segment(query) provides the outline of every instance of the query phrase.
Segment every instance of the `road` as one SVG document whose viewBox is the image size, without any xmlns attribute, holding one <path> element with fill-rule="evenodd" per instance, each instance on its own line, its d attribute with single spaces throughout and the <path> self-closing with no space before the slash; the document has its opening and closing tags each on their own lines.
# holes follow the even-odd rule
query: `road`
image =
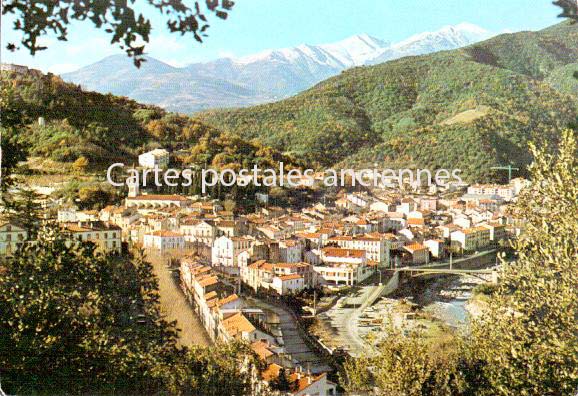
<svg viewBox="0 0 578 396">
<path fill-rule="evenodd" d="M 196 314 L 186 299 L 178 284 L 171 270 L 167 266 L 168 256 L 164 256 L 157 253 L 147 252 L 147 259 L 153 266 L 153 270 L 159 281 L 159 287 L 161 311 L 166 317 L 167 320 L 177 322 L 177 327 L 181 330 L 179 333 L 179 344 L 185 346 L 197 345 L 206 346 L 211 345 L 211 341 L 209 337 Z"/>
<path fill-rule="evenodd" d="M 363 353 L 371 353 L 373 348 L 364 340 L 360 336 L 358 330 L 358 321 L 359 317 L 365 308 L 377 298 L 384 291 L 384 286 L 376 286 L 372 285 L 362 287 L 360 291 L 359 300 L 363 301 L 358 307 L 348 308 L 341 306 L 348 297 L 342 297 L 336 306 L 325 313 L 320 315 L 321 318 L 325 317 L 329 319 L 332 327 L 337 330 L 340 345 L 347 350 L 352 356 L 357 356 Z"/>
</svg>

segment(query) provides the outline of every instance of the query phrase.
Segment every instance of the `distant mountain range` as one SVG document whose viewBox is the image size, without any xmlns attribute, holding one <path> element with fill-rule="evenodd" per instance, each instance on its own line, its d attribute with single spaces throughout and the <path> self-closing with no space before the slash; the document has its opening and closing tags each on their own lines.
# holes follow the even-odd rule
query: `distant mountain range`
<svg viewBox="0 0 578 396">
<path fill-rule="evenodd" d="M 191 113 L 206 109 L 240 107 L 270 102 L 288 97 L 307 89 L 321 81 L 352 67 L 376 64 L 399 58 L 459 48 L 484 40 L 492 36 L 489 31 L 468 23 L 452 26 L 447 26 L 437 31 L 418 34 L 398 43 L 392 43 L 364 34 L 353 36 L 335 43 L 319 45 L 302 45 L 292 48 L 270 50 L 240 58 L 222 58 L 203 63 L 196 63 L 180 68 L 174 67 L 148 56 L 139 71 L 135 69 L 130 59 L 123 55 L 113 55 L 73 72 L 61 75 L 64 80 L 78 84 L 87 90 L 126 96 L 141 102 L 158 105 L 168 110 L 184 113 Z"/>
<path fill-rule="evenodd" d="M 561 129 L 577 122 L 578 85 L 574 75 L 578 70 L 578 25 L 563 22 L 540 31 L 504 34 L 459 49 L 397 59 L 371 66 L 351 68 L 316 85 L 312 88 L 284 100 L 246 108 L 206 111 L 197 115 L 202 122 L 221 130 L 235 133 L 248 140 L 254 139 L 288 154 L 327 166 L 337 167 L 372 168 L 376 163 L 381 168 L 461 169 L 464 180 L 493 181 L 497 174 L 490 168 L 509 164 L 523 169 L 533 160 L 528 148 L 528 141 L 555 142 Z M 426 35 L 429 43 L 418 38 L 395 45 L 374 60 L 385 59 L 395 49 L 402 49 L 404 53 L 430 50 L 440 46 L 464 44 L 468 39 L 446 42 L 447 34 Z"/>
</svg>

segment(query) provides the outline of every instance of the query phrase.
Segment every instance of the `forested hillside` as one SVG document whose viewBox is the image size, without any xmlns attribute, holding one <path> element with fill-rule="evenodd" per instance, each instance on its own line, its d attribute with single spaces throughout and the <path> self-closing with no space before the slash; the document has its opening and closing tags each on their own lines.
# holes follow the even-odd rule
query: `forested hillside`
<svg viewBox="0 0 578 396">
<path fill-rule="evenodd" d="M 79 160 L 89 169 L 97 169 L 108 166 L 117 160 L 130 165 L 136 163 L 138 154 L 156 147 L 164 147 L 173 150 L 181 150 L 184 163 L 212 164 L 220 167 L 229 163 L 242 163 L 249 167 L 254 163 L 273 163 L 282 159 L 290 163 L 291 159 L 282 156 L 279 152 L 254 141 L 248 141 L 206 125 L 196 118 L 169 112 L 154 106 L 143 105 L 126 98 L 83 91 L 76 85 L 63 82 L 59 77 L 31 71 L 27 72 L 1 72 L 0 98 L 3 126 L 7 131 L 6 138 L 15 140 L 24 150 L 26 156 L 46 158 L 62 163 L 73 163 Z"/>
<path fill-rule="evenodd" d="M 327 80 L 299 95 L 276 103 L 236 110 L 207 112 L 200 115 L 202 120 L 217 128 L 230 130 L 246 138 L 258 138 L 266 144 L 323 165 L 368 165 L 376 162 L 381 166 L 402 166 L 460 168 L 468 179 L 482 180 L 491 176 L 490 166 L 509 164 L 525 166 L 532 159 L 526 144 L 532 138 L 551 140 L 560 129 L 576 118 L 578 102 L 574 88 L 573 69 L 578 58 L 578 26 L 565 22 L 539 32 L 526 32 L 503 35 L 462 49 L 415 57 L 410 57 L 374 66 L 351 69 L 338 76 Z"/>
</svg>

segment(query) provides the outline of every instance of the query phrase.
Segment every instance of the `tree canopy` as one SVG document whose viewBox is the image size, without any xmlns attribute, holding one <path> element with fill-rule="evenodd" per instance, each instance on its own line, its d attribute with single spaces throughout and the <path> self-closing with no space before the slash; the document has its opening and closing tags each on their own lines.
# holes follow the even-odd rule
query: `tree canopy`
<svg viewBox="0 0 578 396">
<path fill-rule="evenodd" d="M 89 21 L 97 28 L 102 29 L 111 36 L 111 44 L 116 44 L 132 58 L 138 68 L 143 61 L 143 56 L 152 26 L 150 21 L 134 5 L 150 5 L 163 16 L 170 33 L 191 34 L 197 42 L 202 42 L 209 27 L 207 15 L 211 13 L 224 20 L 235 3 L 230 0 L 216 0 L 194 1 L 191 6 L 184 0 L 155 0 L 125 1 L 103 0 L 94 1 L 52 0 L 29 1 L 25 0 L 8 0 L 3 3 L 2 15 L 11 14 L 15 15 L 14 30 L 22 32 L 22 38 L 19 44 L 11 42 L 6 45 L 8 49 L 14 51 L 22 46 L 33 55 L 47 48 L 41 44 L 39 39 L 49 33 L 55 34 L 58 40 L 66 41 L 68 37 L 68 26 L 74 21 Z"/>
<path fill-rule="evenodd" d="M 515 214 L 526 222 L 523 235 L 512 244 L 518 257 L 511 263 L 504 263 L 499 285 L 489 297 L 488 306 L 480 317 L 473 320 L 469 334 L 455 336 L 454 341 L 441 345 L 428 345 L 418 334 L 402 335 L 393 333 L 381 344 L 379 356 L 348 360 L 345 364 L 343 378 L 346 389 L 357 392 L 368 392 L 375 387 L 383 394 L 411 396 L 442 395 L 560 396 L 573 394 L 578 386 L 578 339 L 576 335 L 578 319 L 578 273 L 575 268 L 578 261 L 578 187 L 578 148 L 573 130 L 566 130 L 562 134 L 558 147 L 531 146 L 535 159 L 530 168 L 532 185 L 523 191 L 515 207 Z"/>
<path fill-rule="evenodd" d="M 178 346 L 176 324 L 167 322 L 161 314 L 159 305 L 158 282 L 149 263 L 139 254 L 129 257 L 115 257 L 97 253 L 92 243 L 71 243 L 67 237 L 53 228 L 42 232 L 37 243 L 30 244 L 13 257 L 6 259 L 0 266 L 0 376 L 3 390 L 11 394 L 195 394 L 203 395 L 249 394 L 253 383 L 254 361 L 246 346 L 234 343 L 214 346 L 210 349 L 197 347 L 191 349 Z"/>
<path fill-rule="evenodd" d="M 558 150 L 531 146 L 535 159 L 530 169 L 533 178 L 531 186 L 524 190 L 515 208 L 518 217 L 525 220 L 524 234 L 513 244 L 518 256 L 513 264 L 505 264 L 498 289 L 494 294 L 485 316 L 480 321 L 475 322 L 472 330 L 479 358 L 485 362 L 484 373 L 496 395 L 565 395 L 574 393 L 578 386 L 578 343 L 576 322 L 578 324 L 578 274 L 577 270 L 578 256 L 578 186 L 576 182 L 578 175 L 578 149 L 574 132 L 567 130 L 563 134 Z"/>
</svg>

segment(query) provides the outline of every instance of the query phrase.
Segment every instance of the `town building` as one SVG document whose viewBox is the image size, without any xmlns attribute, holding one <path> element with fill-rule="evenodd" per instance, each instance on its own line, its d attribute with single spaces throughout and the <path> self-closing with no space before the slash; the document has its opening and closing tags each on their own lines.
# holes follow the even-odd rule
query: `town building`
<svg viewBox="0 0 578 396">
<path fill-rule="evenodd" d="M 266 290 L 271 289 L 282 295 L 287 293 L 287 291 L 301 290 L 305 288 L 314 286 L 315 281 L 312 266 L 307 263 L 271 263 L 264 260 L 260 260 L 242 267 L 240 271 L 241 280 L 255 291 L 261 288 Z M 302 280 L 297 280 L 298 276 Z M 294 277 L 290 276 L 297 275 Z"/>
<path fill-rule="evenodd" d="M 89 222 L 61 223 L 61 228 L 63 232 L 70 234 L 73 240 L 82 241 L 89 241 L 95 244 L 98 250 L 108 253 L 119 254 L 122 252 L 121 237 L 122 230 L 120 227 L 100 221 Z"/>
<path fill-rule="evenodd" d="M 371 267 L 367 265 L 366 251 L 357 249 L 347 249 L 328 247 L 324 247 L 320 252 L 321 265 L 315 265 L 313 269 L 316 275 L 316 283 L 322 284 L 345 285 L 354 285 L 365 280 L 373 274 L 376 266 Z"/>
<path fill-rule="evenodd" d="M 156 167 L 160 169 L 164 169 L 168 167 L 169 163 L 169 152 L 164 149 L 158 148 L 145 153 L 139 155 L 138 162 L 141 167 L 154 169 Z"/>
<path fill-rule="evenodd" d="M 187 218 L 180 222 L 179 229 L 187 242 L 196 242 L 211 246 L 217 234 L 217 229 L 213 222 L 194 218 Z"/>
<path fill-rule="evenodd" d="M 410 244 L 403 247 L 402 249 L 408 253 L 408 259 L 405 261 L 413 265 L 426 264 L 429 262 L 429 252 L 428 248 L 421 244 L 416 242 Z"/>
<path fill-rule="evenodd" d="M 429 239 L 423 242 L 424 246 L 428 249 L 431 254 L 432 257 L 438 259 L 442 259 L 446 257 L 445 248 L 446 248 L 444 240 L 438 239 Z"/>
<path fill-rule="evenodd" d="M 139 210 L 153 210 L 165 208 L 187 208 L 190 204 L 190 200 L 185 197 L 178 195 L 167 195 L 147 194 L 142 195 L 137 195 L 132 197 L 130 196 L 125 199 L 125 206 L 128 208 L 135 208 Z"/>
<path fill-rule="evenodd" d="M 254 239 L 247 237 L 231 237 L 223 235 L 215 239 L 213 243 L 212 256 L 212 266 L 218 267 L 224 271 L 237 275 L 239 274 L 238 255 L 243 251 L 250 249 L 254 242 Z"/>
<path fill-rule="evenodd" d="M 490 229 L 483 226 L 479 226 L 462 230 L 458 230 L 451 233 L 451 245 L 453 249 L 456 249 L 462 252 L 472 252 L 490 246 Z"/>
<path fill-rule="evenodd" d="M 328 244 L 334 244 L 342 248 L 347 249 L 362 250 L 366 252 L 366 258 L 377 263 L 382 263 L 386 262 L 389 253 L 387 245 L 388 245 L 388 238 L 384 235 L 376 233 L 371 234 L 348 236 L 333 236 L 327 240 Z"/>
<path fill-rule="evenodd" d="M 14 222 L 6 220 L 0 220 L 0 256 L 6 256 L 14 254 L 18 249 L 28 238 L 28 233 L 26 229 L 19 225 Z"/>
<path fill-rule="evenodd" d="M 283 240 L 279 242 L 279 246 L 280 260 L 287 263 L 296 263 L 304 261 L 302 255 L 303 253 L 303 245 L 297 240 Z"/>
<path fill-rule="evenodd" d="M 305 288 L 305 284 L 303 276 L 296 274 L 291 274 L 287 275 L 276 276 L 273 278 L 271 288 L 276 291 L 280 295 L 295 294 L 299 292 Z"/>
<path fill-rule="evenodd" d="M 328 380 L 326 373 L 315 375 L 303 372 L 302 368 L 298 367 L 295 371 L 290 372 L 286 375 L 289 385 L 290 390 L 286 395 L 297 396 L 332 396 L 337 395 L 337 388 L 336 384 Z M 268 365 L 262 374 L 262 377 L 266 384 L 271 384 L 279 380 L 280 373 L 283 367 L 277 364 L 273 363 Z"/>
<path fill-rule="evenodd" d="M 160 251 L 171 250 L 183 250 L 185 247 L 185 241 L 184 236 L 180 233 L 175 232 L 166 230 L 160 230 L 144 235 L 144 240 L 143 242 L 144 248 L 151 249 L 155 249 Z"/>
</svg>

